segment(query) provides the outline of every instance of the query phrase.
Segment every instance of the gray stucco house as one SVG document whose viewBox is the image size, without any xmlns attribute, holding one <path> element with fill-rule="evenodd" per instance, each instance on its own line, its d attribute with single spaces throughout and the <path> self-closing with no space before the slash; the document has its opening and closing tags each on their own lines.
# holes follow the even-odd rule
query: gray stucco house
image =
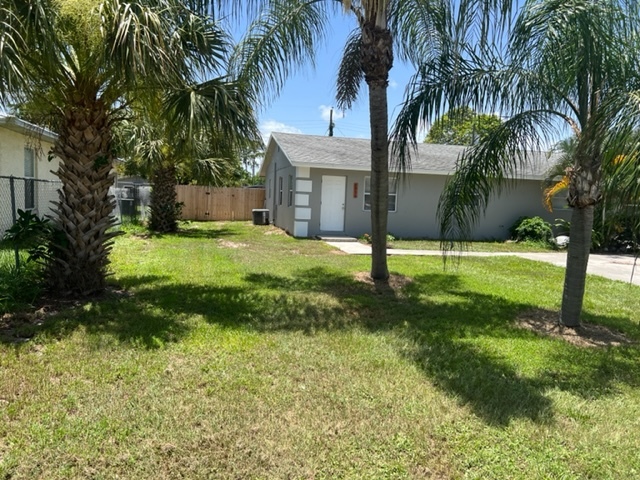
<svg viewBox="0 0 640 480">
<path fill-rule="evenodd" d="M 272 223 L 296 237 L 313 237 L 319 235 L 344 235 L 357 237 L 370 231 L 369 190 L 370 172 L 370 141 L 366 139 L 315 136 L 280 133 L 272 133 L 259 174 L 265 178 L 266 195 L 265 208 L 269 210 Z M 439 238 L 439 231 L 436 216 L 438 200 L 447 178 L 454 171 L 456 160 L 465 147 L 444 145 L 420 144 L 413 158 L 411 171 L 402 182 L 390 182 L 388 229 L 394 236 L 402 238 Z M 541 216 L 550 222 L 559 217 L 567 218 L 567 210 L 563 211 L 561 198 L 554 213 L 546 211 L 542 202 L 542 180 L 551 163 L 546 154 L 541 154 L 539 162 L 516 180 L 513 188 L 492 199 L 486 214 L 474 231 L 474 239 L 506 239 L 509 228 L 520 216 Z"/>
</svg>

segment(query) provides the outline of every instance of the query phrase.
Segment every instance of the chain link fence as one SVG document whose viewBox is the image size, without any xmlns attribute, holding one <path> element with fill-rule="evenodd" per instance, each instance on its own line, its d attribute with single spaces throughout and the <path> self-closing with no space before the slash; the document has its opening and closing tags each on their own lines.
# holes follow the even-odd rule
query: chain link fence
<svg viewBox="0 0 640 480">
<path fill-rule="evenodd" d="M 42 218 L 50 217 L 55 215 L 53 202 L 58 200 L 58 191 L 62 185 L 60 181 L 51 181 L 25 177 L 5 176 L 0 176 L 0 242 L 6 232 L 16 221 L 18 217 L 18 210 L 28 210 Z M 147 218 L 150 199 L 151 185 L 129 184 L 124 183 L 112 186 L 109 193 L 115 198 L 115 208 L 112 214 L 118 224 L 143 221 Z M 19 252 L 15 246 L 15 266 L 19 265 Z M 9 247 L 5 244 L 3 248 Z"/>
<path fill-rule="evenodd" d="M 29 210 L 41 217 L 53 214 L 54 205 L 51 203 L 58 199 L 58 190 L 62 183 L 58 181 L 51 181 L 31 178 L 8 176 L 0 176 L 0 239 L 4 234 L 4 232 L 14 224 L 17 217 L 17 210 Z"/>
<path fill-rule="evenodd" d="M 11 176 L 0 176 L 0 240 L 4 234 L 15 222 L 18 215 L 17 210 L 29 210 L 41 217 L 53 215 L 54 206 L 52 202 L 58 200 L 58 192 L 62 182 Z M 110 188 L 110 194 L 116 199 L 116 206 L 113 215 L 119 223 L 143 221 L 147 218 L 150 199 L 151 186 L 147 184 L 129 184 L 123 183 Z"/>
</svg>

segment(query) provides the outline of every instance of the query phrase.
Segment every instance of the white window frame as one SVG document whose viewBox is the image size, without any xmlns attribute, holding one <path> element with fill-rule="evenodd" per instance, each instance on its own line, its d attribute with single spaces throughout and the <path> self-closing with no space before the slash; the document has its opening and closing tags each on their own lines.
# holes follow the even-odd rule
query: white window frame
<svg viewBox="0 0 640 480">
<path fill-rule="evenodd" d="M 393 198 L 393 209 L 388 208 L 388 212 L 393 213 L 397 212 L 398 205 L 397 204 L 397 185 L 396 178 L 390 175 L 389 180 L 389 204 Z M 371 196 L 370 189 L 370 176 L 365 176 L 363 184 L 363 211 L 371 211 L 370 203 L 366 200 Z"/>
<path fill-rule="evenodd" d="M 287 206 L 290 207 L 293 205 L 293 184 L 294 180 L 293 179 L 293 175 L 289 175 L 288 178 L 288 193 Z"/>
<path fill-rule="evenodd" d="M 283 178 L 284 177 L 280 176 L 278 178 L 278 204 L 280 207 L 283 203 Z"/>
<path fill-rule="evenodd" d="M 36 172 L 36 155 L 34 149 L 25 146 L 24 151 L 24 178 L 28 180 L 24 180 L 24 206 L 25 210 L 36 210 L 36 188 L 35 184 Z"/>
</svg>

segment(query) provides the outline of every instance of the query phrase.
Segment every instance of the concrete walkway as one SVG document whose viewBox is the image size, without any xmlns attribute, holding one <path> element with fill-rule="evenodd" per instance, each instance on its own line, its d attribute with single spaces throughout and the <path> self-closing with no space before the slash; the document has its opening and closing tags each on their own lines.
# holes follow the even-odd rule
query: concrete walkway
<svg viewBox="0 0 640 480">
<path fill-rule="evenodd" d="M 589 274 L 598 275 L 603 277 L 628 283 L 632 277 L 635 258 L 633 256 L 623 255 L 591 254 L 587 270 Z M 566 252 L 519 253 L 513 252 L 462 252 L 462 256 L 488 257 L 493 256 L 515 256 L 531 260 L 546 262 L 564 268 L 566 264 Z M 326 239 L 326 243 L 348 254 L 361 255 L 371 255 L 371 246 L 355 241 L 331 241 L 335 239 Z M 388 255 L 440 256 L 443 252 L 435 250 L 418 250 L 388 249 Z M 640 286 L 640 258 L 633 274 L 633 284 Z"/>
</svg>

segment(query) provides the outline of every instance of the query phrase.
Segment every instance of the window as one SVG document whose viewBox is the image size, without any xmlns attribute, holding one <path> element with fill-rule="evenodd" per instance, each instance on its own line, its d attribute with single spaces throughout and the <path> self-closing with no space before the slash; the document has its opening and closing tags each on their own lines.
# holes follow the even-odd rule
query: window
<svg viewBox="0 0 640 480">
<path fill-rule="evenodd" d="M 283 179 L 282 177 L 278 177 L 278 205 L 282 205 L 283 201 Z"/>
<path fill-rule="evenodd" d="M 389 186 L 388 209 L 389 212 L 395 212 L 397 208 L 397 183 L 395 177 L 389 177 Z M 364 211 L 371 211 L 371 184 L 370 177 L 366 176 L 364 183 Z"/>
<path fill-rule="evenodd" d="M 552 198 L 552 207 L 554 211 L 559 210 L 566 210 L 570 209 L 568 202 L 566 189 L 555 194 Z"/>
<path fill-rule="evenodd" d="M 25 209 L 35 209 L 35 154 L 33 149 L 29 148 L 24 148 L 24 167 L 25 187 L 25 203 L 24 205 Z"/>
<path fill-rule="evenodd" d="M 293 204 L 293 176 L 289 174 L 288 179 L 288 199 L 287 204 L 290 208 Z"/>
</svg>

